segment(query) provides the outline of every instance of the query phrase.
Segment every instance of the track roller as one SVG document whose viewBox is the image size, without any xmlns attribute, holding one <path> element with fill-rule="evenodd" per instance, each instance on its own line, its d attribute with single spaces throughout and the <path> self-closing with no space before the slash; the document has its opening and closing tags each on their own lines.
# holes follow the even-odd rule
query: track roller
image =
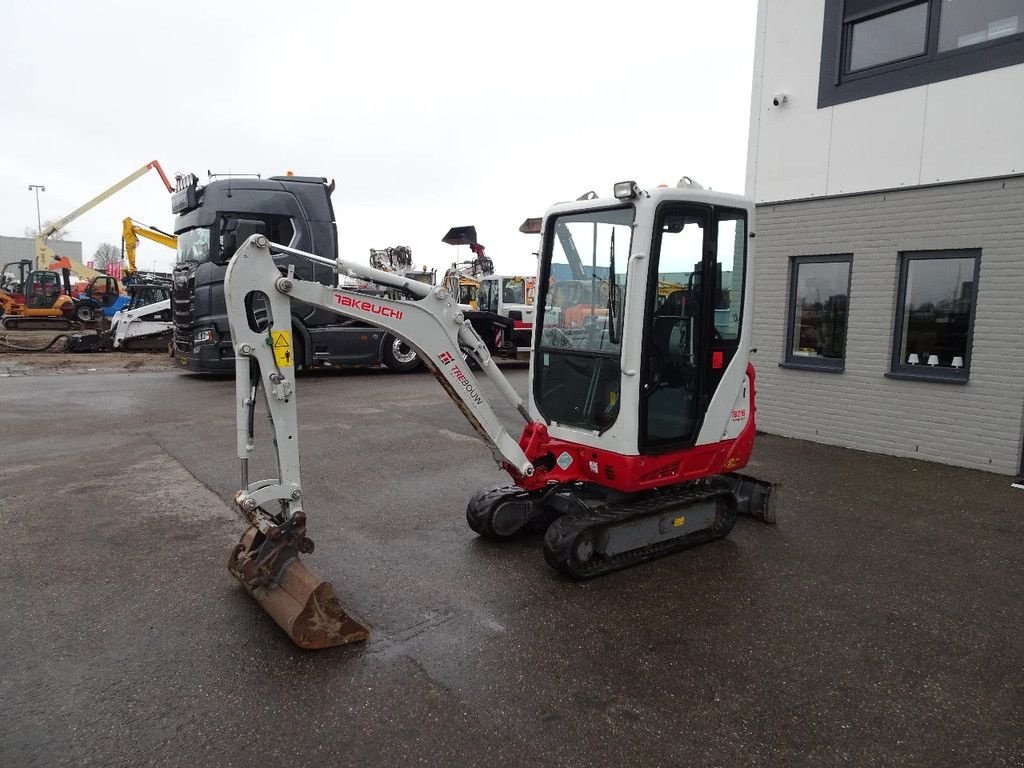
<svg viewBox="0 0 1024 768">
<path fill-rule="evenodd" d="M 549 564 L 567 576 L 578 579 L 588 579 L 648 561 L 704 543 L 723 538 L 731 531 L 736 518 L 736 499 L 729 490 L 703 484 L 647 493 L 580 514 L 567 514 L 557 520 L 548 528 L 545 538 L 544 555 Z"/>
</svg>

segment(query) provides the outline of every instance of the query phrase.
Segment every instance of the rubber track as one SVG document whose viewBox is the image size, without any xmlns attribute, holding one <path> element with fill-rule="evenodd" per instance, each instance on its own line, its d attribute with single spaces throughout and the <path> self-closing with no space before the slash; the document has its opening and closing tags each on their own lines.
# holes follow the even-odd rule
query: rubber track
<svg viewBox="0 0 1024 768">
<path fill-rule="evenodd" d="M 494 510 L 501 502 L 515 498 L 526 499 L 537 496 L 536 492 L 530 492 L 514 485 L 505 485 L 486 490 L 477 491 L 467 504 L 466 517 L 470 528 L 479 535 L 493 541 L 507 541 L 529 533 L 543 533 L 557 516 L 557 512 L 539 504 L 534 507 L 534 513 L 519 530 L 509 534 L 501 534 L 495 531 L 492 525 L 492 517 Z"/>
<path fill-rule="evenodd" d="M 467 523 L 474 532 L 487 539 L 498 541 L 505 540 L 511 537 L 504 537 L 497 535 L 489 525 L 489 519 L 493 506 L 505 498 L 512 498 L 525 492 L 513 485 L 507 485 L 479 491 L 471 498 L 467 505 L 466 512 Z"/>
<path fill-rule="evenodd" d="M 600 507 L 584 514 L 570 514 L 561 517 L 550 526 L 545 537 L 544 555 L 549 564 L 561 572 L 576 579 L 589 579 L 651 560 L 704 543 L 726 537 L 735 522 L 735 506 L 731 492 L 708 484 L 669 491 L 657 490 L 627 501 Z M 729 510 L 721 523 L 716 515 L 715 526 L 675 539 L 658 542 L 610 557 L 596 555 L 585 563 L 575 563 L 572 555 L 577 537 L 587 529 L 598 530 L 607 526 L 682 509 L 693 504 L 719 498 L 726 498 Z"/>
</svg>

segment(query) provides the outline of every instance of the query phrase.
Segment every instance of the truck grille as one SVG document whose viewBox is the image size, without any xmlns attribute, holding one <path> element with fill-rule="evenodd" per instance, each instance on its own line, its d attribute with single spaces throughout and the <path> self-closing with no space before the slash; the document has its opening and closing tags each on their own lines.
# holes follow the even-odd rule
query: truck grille
<svg viewBox="0 0 1024 768">
<path fill-rule="evenodd" d="M 173 339 L 176 352 L 191 352 L 193 347 L 194 323 L 195 272 L 186 273 L 182 272 L 175 273 L 171 299 L 174 328 Z"/>
</svg>

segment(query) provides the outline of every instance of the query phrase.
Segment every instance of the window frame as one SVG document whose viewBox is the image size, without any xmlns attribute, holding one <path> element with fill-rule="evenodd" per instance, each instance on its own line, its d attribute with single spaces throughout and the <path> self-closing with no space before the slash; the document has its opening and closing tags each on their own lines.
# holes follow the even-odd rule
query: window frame
<svg viewBox="0 0 1024 768">
<path fill-rule="evenodd" d="M 853 253 L 830 254 L 794 256 L 790 258 L 789 281 L 785 343 L 783 361 L 779 363 L 779 367 L 838 373 L 842 373 L 845 369 L 849 334 L 853 261 Z M 847 299 L 847 314 L 843 340 L 843 357 L 838 359 L 828 358 L 809 358 L 793 355 L 793 339 L 796 328 L 796 295 L 798 279 L 798 269 L 800 265 L 813 263 L 846 263 L 848 267 L 848 274 L 846 295 Z"/>
<path fill-rule="evenodd" d="M 946 51 L 938 51 L 941 8 L 941 0 L 924 0 L 928 5 L 925 53 L 848 73 L 853 24 L 920 4 L 923 0 L 896 0 L 858 14 L 844 15 L 844 0 L 825 0 L 818 94 L 818 109 L 856 100 L 1013 65 L 1024 63 L 1024 29 L 1016 34 Z"/>
<path fill-rule="evenodd" d="M 965 384 L 969 381 L 972 355 L 974 333 L 977 310 L 982 248 L 967 249 L 950 249 L 927 251 L 903 251 L 899 253 L 899 266 L 896 301 L 896 310 L 893 332 L 889 371 L 885 377 L 912 380 Z M 972 301 L 964 357 L 964 366 L 961 370 L 933 367 L 926 364 L 910 365 L 904 362 L 901 341 L 903 335 L 907 280 L 909 265 L 912 261 L 974 258 Z"/>
</svg>

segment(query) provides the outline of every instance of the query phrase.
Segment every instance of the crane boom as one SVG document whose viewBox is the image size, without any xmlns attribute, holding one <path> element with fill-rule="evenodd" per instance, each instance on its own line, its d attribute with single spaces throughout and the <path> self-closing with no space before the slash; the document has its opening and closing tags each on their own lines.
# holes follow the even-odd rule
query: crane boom
<svg viewBox="0 0 1024 768">
<path fill-rule="evenodd" d="M 52 234 L 65 226 L 153 169 L 157 171 L 169 193 L 174 191 L 173 187 L 158 161 L 153 160 L 106 189 L 75 210 L 50 225 L 37 235 L 35 240 L 38 269 L 47 269 L 55 254 L 45 242 Z M 72 269 L 81 277 L 90 279 L 103 273 L 72 260 Z"/>
</svg>

